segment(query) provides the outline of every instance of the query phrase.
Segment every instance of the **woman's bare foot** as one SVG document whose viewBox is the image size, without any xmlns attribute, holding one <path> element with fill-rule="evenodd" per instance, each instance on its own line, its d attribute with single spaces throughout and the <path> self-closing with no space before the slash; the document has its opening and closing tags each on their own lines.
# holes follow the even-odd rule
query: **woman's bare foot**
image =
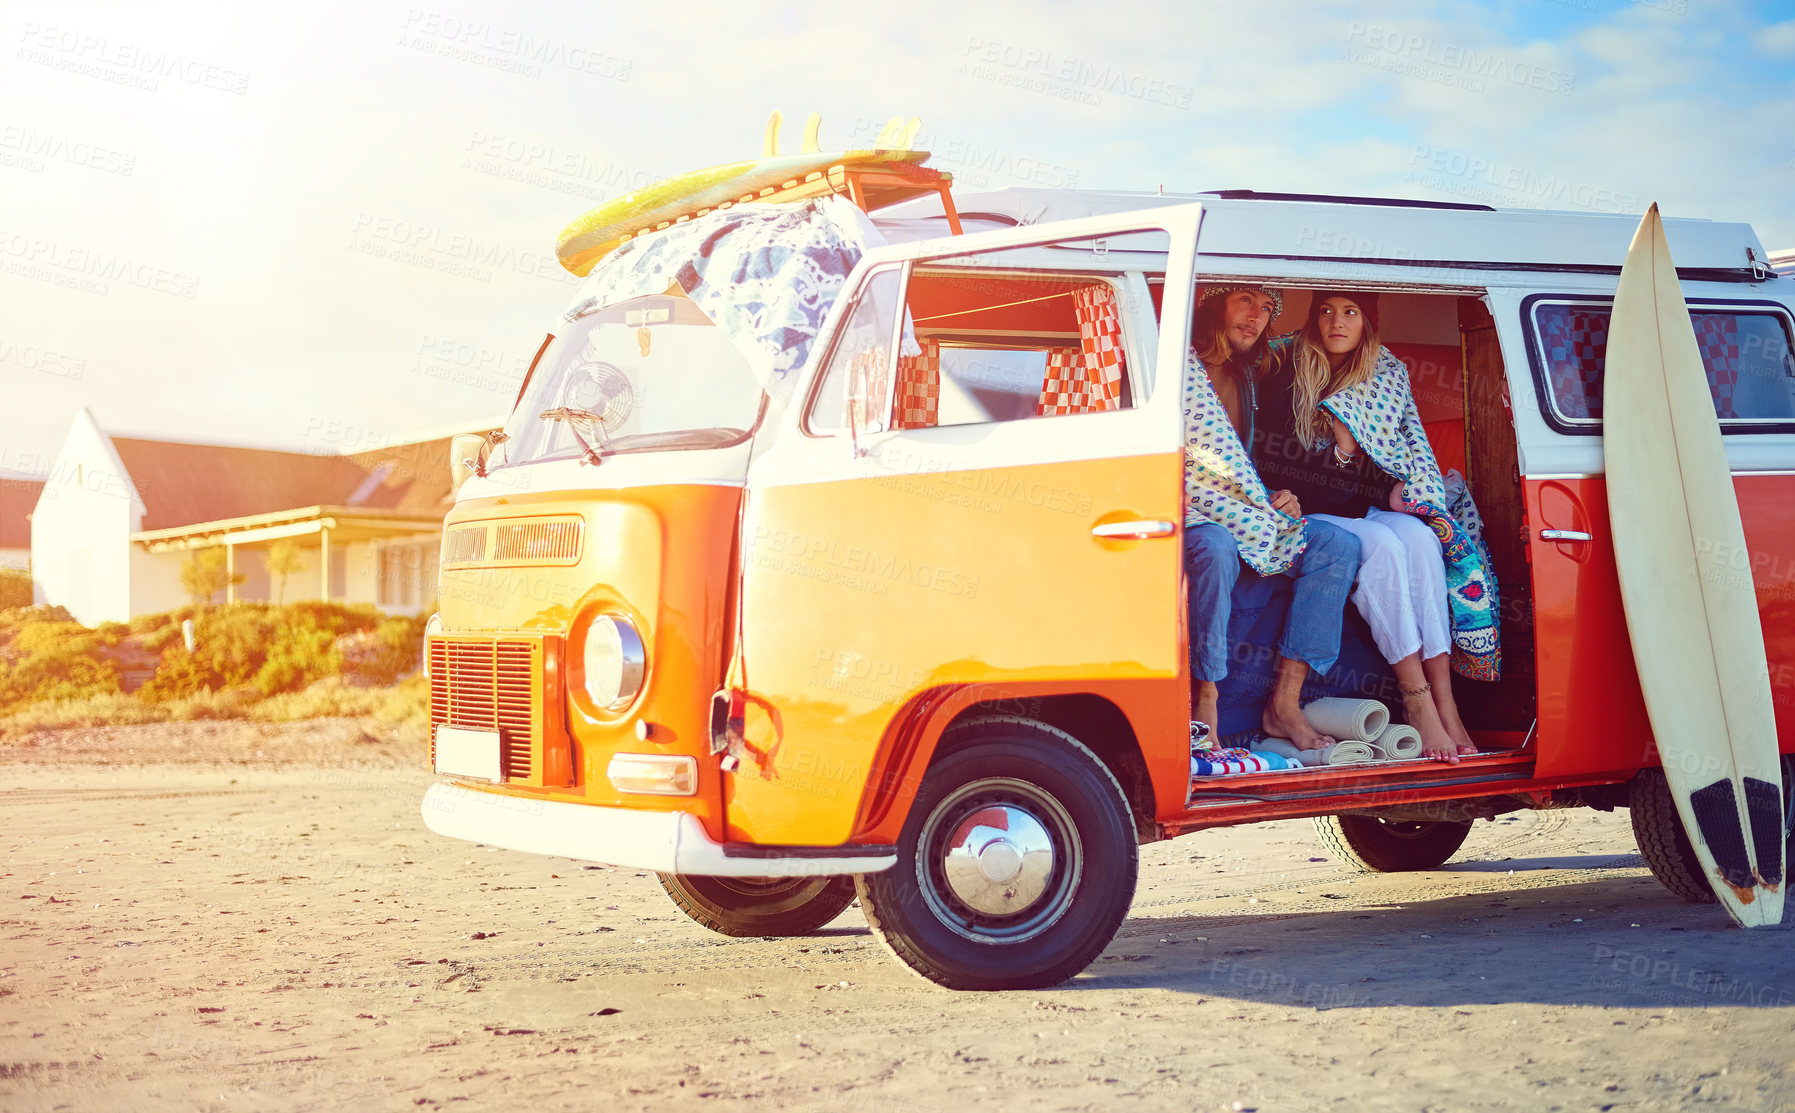
<svg viewBox="0 0 1795 1113">
<path fill-rule="evenodd" d="M 1459 763 L 1459 750 L 1457 742 L 1443 725 L 1433 700 L 1428 692 L 1424 691 L 1413 695 L 1404 692 L 1404 704 L 1409 722 L 1421 735 L 1423 755 L 1427 759 L 1453 764 Z"/>
<path fill-rule="evenodd" d="M 1473 755 L 1480 752 L 1473 741 L 1458 714 L 1451 687 L 1451 677 L 1448 655 L 1442 654 L 1437 657 L 1425 660 L 1423 666 L 1431 687 L 1434 704 L 1442 725 L 1455 744 L 1456 752 L 1461 755 Z"/>
<path fill-rule="evenodd" d="M 1337 740 L 1331 736 L 1320 733 L 1310 724 L 1294 700 L 1286 702 L 1274 699 L 1268 702 L 1262 716 L 1261 729 L 1270 737 L 1287 739 L 1300 750 L 1318 750 L 1334 744 Z"/>
</svg>

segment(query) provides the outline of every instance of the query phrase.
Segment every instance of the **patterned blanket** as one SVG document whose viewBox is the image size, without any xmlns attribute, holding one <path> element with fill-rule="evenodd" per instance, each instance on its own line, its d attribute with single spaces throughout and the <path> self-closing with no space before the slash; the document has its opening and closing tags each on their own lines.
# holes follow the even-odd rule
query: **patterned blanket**
<svg viewBox="0 0 1795 1113">
<path fill-rule="evenodd" d="M 1236 542 L 1240 558 L 1261 575 L 1274 575 L 1285 571 L 1306 546 L 1306 522 L 1272 509 L 1269 495 L 1194 349 L 1187 353 L 1184 382 L 1186 527 L 1212 521 L 1225 527 Z"/>
<path fill-rule="evenodd" d="M 798 370 L 805 364 L 823 321 L 851 271 L 865 252 L 886 242 L 864 213 L 845 198 L 830 196 L 799 204 L 743 204 L 627 241 L 601 261 L 588 276 L 567 315 L 568 319 L 635 297 L 664 292 L 674 282 L 724 332 L 747 359 L 759 383 L 779 400 L 788 400 Z"/>
<path fill-rule="evenodd" d="M 1456 501 L 1461 511 L 1470 503 L 1468 495 L 1459 500 L 1451 499 L 1424 430 L 1411 392 L 1407 366 L 1383 348 L 1371 380 L 1322 400 L 1321 404 L 1344 423 L 1372 459 L 1382 470 L 1404 482 L 1404 508 L 1427 522 L 1440 539 L 1444 559 L 1453 637 L 1452 666 L 1459 674 L 1475 679 L 1496 681 L 1500 667 L 1497 590 L 1487 551 L 1480 538 L 1451 512 Z"/>
</svg>

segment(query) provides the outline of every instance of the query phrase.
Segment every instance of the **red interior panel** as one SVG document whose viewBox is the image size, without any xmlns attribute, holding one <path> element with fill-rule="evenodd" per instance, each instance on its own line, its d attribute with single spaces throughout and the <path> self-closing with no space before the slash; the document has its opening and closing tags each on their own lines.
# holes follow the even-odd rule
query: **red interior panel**
<svg viewBox="0 0 1795 1113">
<path fill-rule="evenodd" d="M 1071 290 L 1087 282 L 1045 278 L 1005 279 L 983 275 L 963 278 L 932 275 L 912 277 L 907 301 L 919 332 L 926 334 L 939 330 L 958 332 L 994 331 L 1077 336 L 1078 326 Z"/>
</svg>

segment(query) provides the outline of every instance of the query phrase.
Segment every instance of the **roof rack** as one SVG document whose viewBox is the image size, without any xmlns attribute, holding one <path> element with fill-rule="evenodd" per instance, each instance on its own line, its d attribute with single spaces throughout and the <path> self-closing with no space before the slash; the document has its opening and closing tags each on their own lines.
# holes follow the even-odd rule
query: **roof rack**
<svg viewBox="0 0 1795 1113">
<path fill-rule="evenodd" d="M 1491 212 L 1497 211 L 1491 206 L 1478 204 L 1389 198 L 1287 193 L 1268 193 L 1245 189 L 1207 190 L 1198 195 L 1235 199 L 1331 203 L 1383 207 L 1394 207 Z"/>
</svg>

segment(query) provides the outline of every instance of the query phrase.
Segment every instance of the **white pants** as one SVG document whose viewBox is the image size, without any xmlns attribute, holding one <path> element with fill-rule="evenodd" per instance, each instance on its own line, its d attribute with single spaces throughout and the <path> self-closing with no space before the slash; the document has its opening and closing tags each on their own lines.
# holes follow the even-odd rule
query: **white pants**
<svg viewBox="0 0 1795 1113">
<path fill-rule="evenodd" d="M 1449 613 L 1441 545 L 1431 528 L 1416 516 L 1371 507 L 1363 519 L 1322 514 L 1312 515 L 1351 532 L 1361 542 L 1360 566 L 1351 599 L 1366 620 L 1381 654 L 1392 664 L 1416 652 L 1425 660 L 1450 651 Z"/>
</svg>

